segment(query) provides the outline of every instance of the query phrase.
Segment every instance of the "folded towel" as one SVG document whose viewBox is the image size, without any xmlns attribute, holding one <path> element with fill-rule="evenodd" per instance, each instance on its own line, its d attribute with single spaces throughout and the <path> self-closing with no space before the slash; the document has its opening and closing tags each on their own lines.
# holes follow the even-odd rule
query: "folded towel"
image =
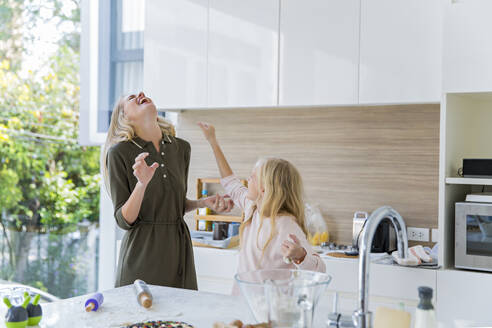
<svg viewBox="0 0 492 328">
<path fill-rule="evenodd" d="M 405 259 L 399 257 L 398 251 L 396 251 L 392 252 L 392 254 L 393 259 L 400 265 L 405 266 L 418 266 L 420 262 L 418 258 L 414 255 L 409 252 L 408 255 L 409 256 Z"/>
<path fill-rule="evenodd" d="M 433 261 L 432 257 L 427 253 L 421 245 L 419 245 L 408 248 L 408 259 L 403 259 L 399 257 L 398 251 L 393 251 L 392 256 L 396 262 L 400 265 L 405 266 L 416 266 L 424 262 L 429 263 Z"/>
<path fill-rule="evenodd" d="M 413 255 L 417 257 L 422 261 L 427 263 L 432 262 L 432 257 L 424 250 L 423 246 L 419 245 L 411 247 L 410 246 L 409 250 Z"/>
</svg>

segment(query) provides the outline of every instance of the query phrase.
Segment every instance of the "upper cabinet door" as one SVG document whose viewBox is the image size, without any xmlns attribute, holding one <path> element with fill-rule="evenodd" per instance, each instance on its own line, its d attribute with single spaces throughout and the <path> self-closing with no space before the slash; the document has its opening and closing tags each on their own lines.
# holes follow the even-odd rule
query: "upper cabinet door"
<svg viewBox="0 0 492 328">
<path fill-rule="evenodd" d="M 441 97 L 441 65 L 442 33 L 442 0 L 362 0 L 361 5 L 360 81 L 359 102 L 363 104 L 390 103 L 428 103 L 439 102 Z"/>
<path fill-rule="evenodd" d="M 144 89 L 153 100 L 157 107 L 163 109 L 195 108 L 206 107 L 207 103 L 207 34 L 208 12 L 208 0 L 146 0 L 146 19 L 144 49 Z"/>
<path fill-rule="evenodd" d="M 358 89 L 360 0 L 282 0 L 281 5 L 280 34 L 280 61 L 279 102 L 280 106 L 297 105 L 358 104 Z"/>
<path fill-rule="evenodd" d="M 228 107 L 277 106 L 278 52 L 279 0 L 209 0 L 209 7 L 208 91 L 208 107 Z"/>
<path fill-rule="evenodd" d="M 443 88 L 445 92 L 492 92 L 492 0 L 480 0 L 453 2 L 446 0 L 444 19 L 443 69 Z"/>
</svg>

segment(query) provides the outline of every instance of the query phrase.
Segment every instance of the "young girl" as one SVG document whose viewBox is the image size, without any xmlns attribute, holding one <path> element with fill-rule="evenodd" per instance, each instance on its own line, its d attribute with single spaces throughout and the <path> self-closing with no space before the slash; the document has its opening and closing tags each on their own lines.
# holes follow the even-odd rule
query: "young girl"
<svg viewBox="0 0 492 328">
<path fill-rule="evenodd" d="M 238 273 L 260 269 L 287 268 L 292 269 L 296 267 L 306 270 L 325 272 L 325 266 L 322 260 L 311 248 L 306 238 L 305 218 L 304 213 L 302 179 L 296 168 L 286 160 L 275 158 L 260 159 L 255 166 L 251 175 L 248 180 L 248 188 L 244 187 L 233 173 L 216 139 L 214 126 L 200 121 L 199 125 L 213 150 L 221 176 L 221 182 L 227 193 L 238 207 L 244 210 L 245 218 L 240 228 L 241 247 L 239 260 Z"/>
</svg>

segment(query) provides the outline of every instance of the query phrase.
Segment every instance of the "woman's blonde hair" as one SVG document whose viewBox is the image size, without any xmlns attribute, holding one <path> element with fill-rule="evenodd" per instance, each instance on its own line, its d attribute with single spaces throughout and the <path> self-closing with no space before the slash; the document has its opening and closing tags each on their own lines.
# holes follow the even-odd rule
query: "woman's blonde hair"
<svg viewBox="0 0 492 328">
<path fill-rule="evenodd" d="M 260 203 L 258 200 L 256 207 L 252 209 L 249 219 L 244 222 L 240 227 L 240 236 L 241 238 L 245 227 L 251 223 L 251 218 L 256 210 L 259 210 L 260 220 L 260 225 L 257 236 L 257 247 L 264 253 L 275 234 L 276 217 L 280 215 L 288 215 L 292 216 L 303 232 L 307 235 L 307 231 L 305 221 L 305 217 L 303 195 L 303 185 L 301 176 L 296 167 L 286 160 L 278 158 L 263 158 L 258 161 L 256 165 L 256 169 L 258 193 L 264 188 L 264 193 Z M 264 221 L 267 218 L 271 220 L 271 230 L 269 238 L 261 248 L 258 242 L 258 237 Z"/>
<path fill-rule="evenodd" d="M 135 131 L 125 115 L 124 108 L 127 97 L 125 94 L 119 98 L 114 107 L 112 112 L 110 125 L 107 134 L 106 140 L 101 154 L 100 163 L 102 170 L 103 180 L 107 191 L 110 195 L 109 178 L 107 163 L 107 155 L 110 148 L 117 143 L 131 140 L 136 136 Z M 157 122 L 163 133 L 167 135 L 175 136 L 175 130 L 174 126 L 163 118 L 157 115 Z"/>
</svg>

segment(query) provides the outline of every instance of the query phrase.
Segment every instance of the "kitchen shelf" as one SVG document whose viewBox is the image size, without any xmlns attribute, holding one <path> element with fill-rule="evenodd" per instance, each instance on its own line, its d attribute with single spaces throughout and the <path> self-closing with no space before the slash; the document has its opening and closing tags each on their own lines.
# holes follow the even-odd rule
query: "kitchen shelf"
<svg viewBox="0 0 492 328">
<path fill-rule="evenodd" d="M 220 178 L 200 178 L 199 180 L 198 178 L 198 182 L 205 183 L 213 183 L 220 184 Z"/>
<path fill-rule="evenodd" d="M 242 222 L 242 217 L 237 216 L 217 215 L 195 215 L 195 220 L 217 221 L 224 222 Z"/>
<path fill-rule="evenodd" d="M 473 178 L 453 177 L 450 177 L 446 178 L 446 184 L 453 184 L 472 185 L 492 185 L 492 179 L 490 178 Z"/>
<path fill-rule="evenodd" d="M 198 209 L 197 209 L 194 217 L 195 221 L 195 229 L 198 230 L 199 222 L 201 220 L 216 222 L 236 222 L 241 223 L 243 219 L 244 213 L 243 211 L 240 215 L 222 215 L 218 214 L 200 215 Z M 220 178 L 197 178 L 197 197 L 198 199 L 202 198 L 202 190 L 205 184 L 220 184 Z M 241 183 L 247 188 L 247 180 L 241 179 Z"/>
</svg>

